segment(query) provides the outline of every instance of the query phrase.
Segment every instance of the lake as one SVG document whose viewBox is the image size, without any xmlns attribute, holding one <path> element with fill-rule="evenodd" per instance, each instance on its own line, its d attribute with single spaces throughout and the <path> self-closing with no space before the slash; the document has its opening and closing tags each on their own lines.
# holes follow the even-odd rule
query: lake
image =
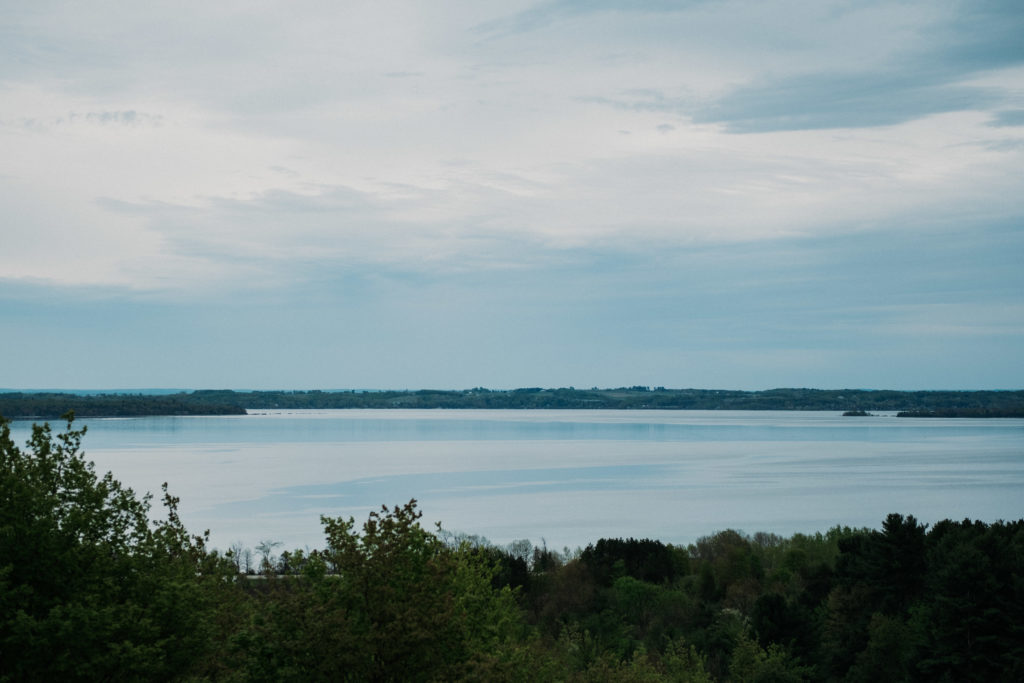
<svg viewBox="0 0 1024 683">
<path fill-rule="evenodd" d="M 283 548 L 323 547 L 319 515 L 365 517 L 370 510 L 418 499 L 426 526 L 440 520 L 446 529 L 480 535 L 502 544 L 521 537 L 556 548 L 584 546 L 602 537 L 648 537 L 681 544 L 725 528 L 783 533 L 823 531 L 837 524 L 876 527 L 889 512 L 912 514 L 925 522 L 970 517 L 987 521 L 1024 518 L 1024 419 L 906 419 L 887 414 L 865 418 L 842 417 L 836 412 L 723 411 L 381 410 L 255 411 L 245 416 L 90 419 L 83 447 L 89 460 L 136 490 L 158 493 L 164 480 L 181 500 L 181 517 L 192 532 L 210 529 L 213 545 L 224 549 L 238 540 L 251 547 L 263 540 L 283 541 Z M 16 421 L 12 427 L 17 444 L 23 445 L 30 425 Z"/>
</svg>

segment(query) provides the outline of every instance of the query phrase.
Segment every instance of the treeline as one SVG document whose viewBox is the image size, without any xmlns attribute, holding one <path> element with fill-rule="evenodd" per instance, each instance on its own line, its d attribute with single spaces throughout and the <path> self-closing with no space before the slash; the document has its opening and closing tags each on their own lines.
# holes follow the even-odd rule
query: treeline
<svg viewBox="0 0 1024 683">
<path fill-rule="evenodd" d="M 12 418 L 55 418 L 71 409 L 83 417 L 117 416 L 242 414 L 247 409 L 346 409 L 350 408 L 461 409 L 605 409 L 899 411 L 905 417 L 1024 417 L 1024 391 L 924 391 L 781 389 L 753 391 L 654 388 L 636 386 L 613 389 L 539 388 L 496 390 L 481 388 L 458 390 L 350 391 L 258 391 L 204 390 L 160 396 L 122 394 L 86 396 L 70 394 L 0 393 L 0 413 Z"/>
<path fill-rule="evenodd" d="M 1024 407 L 1005 407 L 1003 408 L 953 408 L 930 410 L 921 410 L 901 411 L 897 413 L 897 417 L 912 417 L 916 418 L 939 417 L 949 418 L 954 417 L 979 418 L 1024 418 Z"/>
<path fill-rule="evenodd" d="M 8 426 L 0 419 L 0 680 L 379 681 L 477 680 L 498 681 L 967 681 L 1024 680 L 1024 522 L 942 521 L 930 529 L 910 516 L 889 515 L 878 530 L 836 527 L 824 534 L 781 536 L 722 531 L 683 548 L 647 539 L 604 539 L 581 550 L 559 552 L 521 540 L 504 547 L 423 528 L 414 502 L 372 513 L 360 527 L 352 519 L 322 518 L 326 547 L 273 553 L 275 543 L 263 542 L 256 568 L 245 549 L 211 550 L 204 537 L 189 535 L 176 515 L 177 500 L 165 493 L 166 519 L 151 524 L 149 505 L 108 475 L 98 477 L 79 452 L 83 430 L 54 434 L 38 425 L 24 451 L 11 443 Z"/>
<path fill-rule="evenodd" d="M 0 394 L 0 414 L 12 419 L 56 419 L 70 411 L 81 417 L 120 417 L 198 415 L 242 415 L 246 413 L 244 406 L 231 402 L 219 402 L 202 400 L 193 393 L 182 393 L 166 395 L 111 394 L 84 395 L 65 393 L 46 393 L 12 392 Z"/>
</svg>

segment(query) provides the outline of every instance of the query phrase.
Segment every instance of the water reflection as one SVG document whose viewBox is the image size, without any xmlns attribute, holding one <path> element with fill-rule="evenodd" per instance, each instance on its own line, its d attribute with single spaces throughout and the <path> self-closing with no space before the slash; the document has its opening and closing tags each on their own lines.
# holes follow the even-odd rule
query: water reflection
<svg viewBox="0 0 1024 683">
<path fill-rule="evenodd" d="M 181 499 L 182 518 L 192 530 L 210 529 L 216 546 L 273 538 L 293 547 L 322 545 L 319 514 L 364 517 L 369 510 L 418 498 L 427 522 L 442 521 L 447 528 L 485 535 L 500 543 L 519 537 L 546 538 L 554 547 L 584 545 L 602 536 L 646 536 L 684 543 L 726 527 L 782 533 L 823 530 L 837 523 L 876 527 L 888 512 L 912 513 L 924 521 L 952 518 L 1008 519 L 1024 516 L 1024 420 L 910 420 L 891 417 L 843 418 L 835 413 L 696 411 L 351 411 L 264 411 L 250 416 L 89 420 L 85 446 L 88 457 L 138 491 L 157 491 L 164 480 Z M 28 436 L 28 423 L 15 423 L 14 436 L 19 443 Z"/>
</svg>

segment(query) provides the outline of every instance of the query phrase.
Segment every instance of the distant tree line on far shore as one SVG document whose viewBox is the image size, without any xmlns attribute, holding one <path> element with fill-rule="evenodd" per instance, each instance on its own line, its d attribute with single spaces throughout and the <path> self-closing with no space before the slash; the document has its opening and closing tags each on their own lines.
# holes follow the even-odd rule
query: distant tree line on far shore
<svg viewBox="0 0 1024 683">
<path fill-rule="evenodd" d="M 704 410 L 900 411 L 900 417 L 1024 417 L 1024 391 L 913 391 L 785 388 L 757 391 L 649 388 L 643 385 L 610 389 L 544 388 L 535 387 L 506 390 L 479 388 L 460 390 L 325 391 L 257 391 L 201 390 L 167 395 L 38 393 L 26 392 L 0 393 L 0 414 L 10 418 L 33 418 L 54 419 L 72 409 L 78 417 L 117 417 L 159 415 L 220 415 L 245 414 L 246 409 L 438 409 L 643 409 Z"/>
<path fill-rule="evenodd" d="M 121 394 L 107 394 L 85 395 L 65 393 L 45 393 L 13 392 L 0 394 L 0 414 L 10 419 L 28 418 L 55 419 L 70 411 L 80 418 L 97 417 L 125 417 L 191 415 L 246 415 L 245 407 L 237 404 L 205 401 L 196 396 L 196 392 L 165 395 Z"/>
</svg>

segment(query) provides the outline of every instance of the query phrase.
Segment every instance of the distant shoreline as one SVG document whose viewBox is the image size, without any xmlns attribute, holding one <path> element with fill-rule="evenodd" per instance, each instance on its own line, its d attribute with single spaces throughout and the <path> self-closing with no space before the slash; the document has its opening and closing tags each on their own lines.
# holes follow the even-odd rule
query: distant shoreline
<svg viewBox="0 0 1024 683">
<path fill-rule="evenodd" d="M 485 409 L 634 410 L 736 410 L 833 411 L 867 417 L 867 411 L 896 411 L 898 417 L 1024 418 L 1024 391 L 911 391 L 784 388 L 758 391 L 654 388 L 636 386 L 611 389 L 541 388 L 536 387 L 507 390 L 478 388 L 463 390 L 343 391 L 258 391 L 202 390 L 169 394 L 18 392 L 0 393 L 0 415 L 8 419 L 57 419 L 71 410 L 79 417 L 195 416 L 246 415 L 246 409 Z"/>
</svg>

